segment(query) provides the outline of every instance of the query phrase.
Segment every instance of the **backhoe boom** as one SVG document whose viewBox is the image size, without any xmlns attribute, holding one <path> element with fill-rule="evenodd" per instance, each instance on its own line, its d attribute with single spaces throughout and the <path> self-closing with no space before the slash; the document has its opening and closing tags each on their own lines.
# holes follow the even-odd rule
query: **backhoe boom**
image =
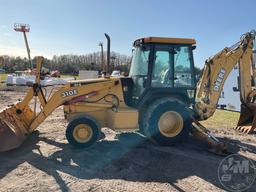
<svg viewBox="0 0 256 192">
<path fill-rule="evenodd" d="M 194 109 L 197 115 L 198 120 L 205 120 L 212 116 L 216 110 L 218 101 L 224 85 L 225 81 L 232 70 L 237 63 L 239 64 L 239 73 L 240 81 L 239 85 L 241 98 L 241 103 L 248 103 L 247 100 L 249 95 L 252 91 L 252 62 L 253 42 L 255 38 L 255 32 L 250 32 L 252 33 L 247 33 L 241 37 L 241 39 L 238 43 L 233 46 L 229 48 L 224 48 L 223 50 L 207 60 L 204 67 L 202 76 L 198 83 L 197 87 L 196 98 L 196 103 Z"/>
</svg>

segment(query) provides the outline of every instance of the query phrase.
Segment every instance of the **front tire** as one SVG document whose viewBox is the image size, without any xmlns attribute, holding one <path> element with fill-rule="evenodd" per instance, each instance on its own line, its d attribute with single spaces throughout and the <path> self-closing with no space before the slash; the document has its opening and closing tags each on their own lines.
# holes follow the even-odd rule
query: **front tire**
<svg viewBox="0 0 256 192">
<path fill-rule="evenodd" d="M 68 125 L 66 131 L 66 137 L 69 143 L 74 146 L 78 148 L 87 148 L 91 146 L 96 143 L 98 139 L 100 134 L 98 122 L 92 118 L 88 117 L 80 117 L 72 120 Z"/>
<path fill-rule="evenodd" d="M 192 124 L 190 116 L 187 107 L 182 103 L 179 100 L 175 99 L 164 98 L 157 101 L 151 105 L 149 107 L 144 117 L 143 122 L 143 126 L 145 135 L 151 140 L 156 143 L 160 145 L 173 145 L 181 142 L 188 138 L 191 128 Z"/>
</svg>

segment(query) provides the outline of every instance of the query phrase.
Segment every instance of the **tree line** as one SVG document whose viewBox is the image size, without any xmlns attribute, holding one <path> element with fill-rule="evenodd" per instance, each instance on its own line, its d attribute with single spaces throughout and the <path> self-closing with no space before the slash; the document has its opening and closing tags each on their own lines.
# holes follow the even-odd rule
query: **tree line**
<svg viewBox="0 0 256 192">
<path fill-rule="evenodd" d="M 94 70 L 101 71 L 102 63 L 101 56 L 101 52 L 96 52 L 87 54 L 79 55 L 70 54 L 60 55 L 55 55 L 50 59 L 45 58 L 44 60 L 43 67 L 52 70 L 50 71 L 57 70 L 64 74 L 78 74 L 79 70 Z M 3 56 L 0 62 L 0 66 L 8 73 L 12 73 L 16 71 L 22 71 L 30 69 L 30 63 L 28 59 L 24 57 L 16 56 L 18 57 L 11 56 L 5 55 L 7 56 Z M 128 72 L 130 65 L 131 60 L 131 56 L 126 55 L 114 52 L 111 52 L 110 65 L 110 71 L 115 70 L 119 70 L 123 72 Z M 104 52 L 103 56 L 103 60 L 104 66 L 106 63 L 106 52 Z M 36 58 L 33 58 L 32 61 L 33 66 L 35 69 L 36 62 Z"/>
<path fill-rule="evenodd" d="M 44 61 L 43 66 L 51 71 L 58 70 L 62 74 L 78 75 L 79 70 L 92 70 L 101 71 L 102 64 L 101 57 L 101 52 L 95 52 L 91 53 L 82 55 L 67 54 L 63 55 L 55 55 L 50 59 L 45 58 Z M 5 56 L 0 57 L 0 68 L 2 68 L 8 73 L 13 73 L 16 71 L 22 71 L 30 69 L 30 63 L 28 59 L 24 57 L 17 56 L 17 57 L 5 55 Z M 126 55 L 114 52 L 111 52 L 110 67 L 110 73 L 114 70 L 119 70 L 122 72 L 129 72 L 130 65 L 131 61 L 131 56 Z M 201 76 L 202 70 L 195 66 L 195 71 L 197 75 Z M 106 63 L 106 52 L 104 52 L 103 56 L 103 60 L 104 66 Z M 36 58 L 33 58 L 32 62 L 34 69 L 36 65 Z"/>
</svg>

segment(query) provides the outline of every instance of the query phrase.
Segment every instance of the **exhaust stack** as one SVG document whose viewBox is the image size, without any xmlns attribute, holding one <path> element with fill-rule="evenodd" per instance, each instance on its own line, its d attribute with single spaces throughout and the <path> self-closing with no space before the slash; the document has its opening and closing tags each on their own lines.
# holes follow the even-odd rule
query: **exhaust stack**
<svg viewBox="0 0 256 192">
<path fill-rule="evenodd" d="M 105 32 L 105 36 L 107 39 L 107 59 L 106 70 L 106 74 L 109 74 L 110 58 L 110 49 L 111 41 L 110 36 L 106 33 Z"/>
</svg>

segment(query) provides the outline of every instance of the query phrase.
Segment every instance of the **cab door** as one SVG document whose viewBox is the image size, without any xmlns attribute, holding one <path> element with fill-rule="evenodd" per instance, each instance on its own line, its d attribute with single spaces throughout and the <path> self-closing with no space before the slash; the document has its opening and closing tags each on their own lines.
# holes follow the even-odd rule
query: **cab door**
<svg viewBox="0 0 256 192">
<path fill-rule="evenodd" d="M 181 88 L 185 89 L 190 88 L 195 88 L 194 68 L 191 48 L 190 46 L 182 45 L 156 45 L 154 53 L 154 60 L 152 69 L 151 86 L 153 88 Z"/>
</svg>

